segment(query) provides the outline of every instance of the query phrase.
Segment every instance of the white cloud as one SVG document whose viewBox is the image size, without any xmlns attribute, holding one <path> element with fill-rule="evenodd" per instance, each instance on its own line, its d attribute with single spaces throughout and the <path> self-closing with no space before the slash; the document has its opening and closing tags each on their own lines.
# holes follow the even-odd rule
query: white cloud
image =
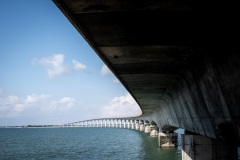
<svg viewBox="0 0 240 160">
<path fill-rule="evenodd" d="M 136 102 L 128 92 L 125 96 L 116 97 L 112 99 L 109 103 L 109 104 L 102 108 L 102 117 L 123 117 L 138 116 L 142 114 L 142 112 L 140 108 Z"/>
<path fill-rule="evenodd" d="M 39 95 L 31 94 L 33 95 L 29 95 L 25 98 L 21 98 L 17 96 L 12 95 L 10 96 L 5 96 L 7 97 L 1 96 L 0 99 L 0 117 L 11 117 L 16 116 L 20 114 L 20 112 L 22 112 L 29 109 L 37 104 L 41 104 L 47 99 L 51 96 L 47 95 Z"/>
<path fill-rule="evenodd" d="M 75 60 L 72 60 L 72 65 L 70 66 L 65 65 L 64 62 L 65 58 L 64 54 L 55 54 L 52 56 L 40 59 L 35 58 L 32 60 L 32 64 L 38 64 L 43 66 L 47 71 L 48 76 L 50 77 L 54 77 L 60 75 L 67 74 L 71 73 L 75 71 L 84 70 L 87 68 L 86 65 L 79 62 Z"/>
<path fill-rule="evenodd" d="M 6 102 L 6 103 L 10 104 L 14 104 L 19 102 L 19 97 L 15 96 L 8 96 Z"/>
<path fill-rule="evenodd" d="M 16 104 L 13 110 L 13 111 L 20 112 L 24 111 L 25 110 L 30 106 L 26 104 L 23 104 L 19 103 L 21 104 Z"/>
<path fill-rule="evenodd" d="M 30 104 L 37 103 L 46 99 L 50 98 L 50 95 L 43 95 L 45 94 L 41 95 L 31 94 L 33 95 L 28 95 L 24 102 L 27 104 Z"/>
<path fill-rule="evenodd" d="M 39 105 L 43 105 L 48 101 L 51 96 L 49 95 L 43 95 L 45 94 L 40 95 L 34 94 L 30 94 L 32 95 L 27 95 L 27 97 L 25 98 L 21 98 L 14 96 L 8 96 L 11 97 L 15 97 L 15 102 L 11 104 L 14 106 L 13 111 L 17 112 L 21 112 L 28 109 L 32 107 L 36 107 L 36 106 L 38 107 Z"/>
<path fill-rule="evenodd" d="M 115 84 L 120 84 L 120 81 L 118 79 L 114 79 L 113 82 Z"/>
<path fill-rule="evenodd" d="M 45 67 L 47 71 L 49 77 L 52 77 L 63 74 L 68 73 L 68 69 L 64 64 L 64 55 L 62 54 L 56 54 L 50 57 L 40 59 L 36 59 L 36 58 L 31 62 L 34 64 L 39 64 Z"/>
<path fill-rule="evenodd" d="M 74 69 L 77 70 L 86 70 L 87 69 L 86 65 L 79 62 L 75 60 L 72 60 L 73 66 Z"/>
<path fill-rule="evenodd" d="M 106 75 L 112 75 L 112 73 L 109 68 L 105 65 L 103 65 L 101 69 L 101 75 L 105 76 Z"/>
<path fill-rule="evenodd" d="M 58 102 L 63 103 L 71 103 L 75 102 L 75 99 L 70 97 L 65 97 L 59 100 L 61 101 Z"/>
<path fill-rule="evenodd" d="M 29 111 L 31 112 L 27 112 L 32 115 L 36 114 L 43 114 L 47 112 L 51 112 L 53 111 L 57 113 L 58 112 L 66 111 L 71 109 L 75 105 L 76 101 L 74 98 L 68 97 L 64 97 L 58 100 L 53 100 L 51 96 L 46 94 L 30 94 L 32 95 L 28 95 L 24 98 L 12 95 L 10 96 L 5 96 L 5 97 L 0 95 L 0 117 L 10 117 L 22 115 L 25 111 Z M 39 111 L 42 111 L 42 113 L 39 113 Z"/>
<path fill-rule="evenodd" d="M 69 110 L 75 105 L 76 99 L 69 97 L 63 97 L 63 98 L 57 101 L 52 101 L 51 104 L 51 109 L 54 110 L 64 111 Z"/>
</svg>

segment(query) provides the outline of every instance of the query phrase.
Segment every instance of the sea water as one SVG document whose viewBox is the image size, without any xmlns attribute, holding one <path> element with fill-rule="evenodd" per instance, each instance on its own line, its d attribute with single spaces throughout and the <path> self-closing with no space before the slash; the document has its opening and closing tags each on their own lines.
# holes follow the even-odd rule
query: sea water
<svg viewBox="0 0 240 160">
<path fill-rule="evenodd" d="M 42 160 L 55 159 L 70 160 L 74 159 L 83 160 L 181 160 L 181 153 L 178 148 L 159 148 L 157 137 L 150 137 L 149 134 L 135 130 L 118 128 L 0 128 L 0 160 L 21 160 L 25 159 Z"/>
</svg>

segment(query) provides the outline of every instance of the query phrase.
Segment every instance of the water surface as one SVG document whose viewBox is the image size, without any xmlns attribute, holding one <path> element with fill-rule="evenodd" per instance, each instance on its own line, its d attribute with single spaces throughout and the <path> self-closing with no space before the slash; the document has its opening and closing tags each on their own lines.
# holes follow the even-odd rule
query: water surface
<svg viewBox="0 0 240 160">
<path fill-rule="evenodd" d="M 3 160 L 12 159 L 10 160 L 21 159 L 61 159 L 98 160 L 169 160 L 180 160 L 181 158 L 178 148 L 166 149 L 158 147 L 157 138 L 151 137 L 147 134 L 139 131 L 119 128 L 10 128 L 6 129 L 0 129 L 0 159 Z"/>
</svg>

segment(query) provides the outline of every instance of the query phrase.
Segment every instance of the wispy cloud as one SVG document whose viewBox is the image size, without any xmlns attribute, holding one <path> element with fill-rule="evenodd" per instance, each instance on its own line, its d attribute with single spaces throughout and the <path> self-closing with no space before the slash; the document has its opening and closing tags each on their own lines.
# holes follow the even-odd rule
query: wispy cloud
<svg viewBox="0 0 240 160">
<path fill-rule="evenodd" d="M 30 94 L 32 95 L 28 95 L 24 101 L 24 103 L 29 104 L 34 104 L 46 99 L 50 98 L 52 96 L 43 94 L 39 95 L 35 94 Z"/>
<path fill-rule="evenodd" d="M 76 99 L 75 99 L 71 97 L 64 97 L 58 100 L 54 100 L 53 101 L 52 96 L 45 94 L 30 94 L 32 95 L 28 95 L 24 98 L 12 95 L 10 96 L 1 96 L 0 94 L 0 117 L 12 117 L 20 115 L 24 112 L 26 111 L 30 111 L 33 115 L 41 111 L 42 113 L 43 114 L 47 112 L 52 112 L 52 111 L 56 112 L 60 112 L 70 110 L 72 109 L 76 102 Z"/>
<path fill-rule="evenodd" d="M 74 69 L 77 70 L 86 70 L 87 69 L 86 65 L 79 62 L 75 60 L 72 60 L 73 66 Z"/>
<path fill-rule="evenodd" d="M 109 103 L 109 104 L 103 107 L 102 110 L 102 117 L 124 117 L 137 116 L 142 114 L 142 112 L 140 108 L 136 102 L 128 92 L 126 95 L 118 97 L 113 98 Z"/>
<path fill-rule="evenodd" d="M 102 76 L 111 76 L 116 77 L 114 75 L 109 68 L 105 65 L 103 65 L 100 72 Z M 119 80 L 115 78 L 113 81 L 114 84 L 120 84 L 120 81 Z"/>
<path fill-rule="evenodd" d="M 118 79 L 114 79 L 113 82 L 115 84 L 120 84 L 120 81 Z"/>
<path fill-rule="evenodd" d="M 72 60 L 72 64 L 69 66 L 65 65 L 64 61 L 65 59 L 65 58 L 64 54 L 55 54 L 51 56 L 39 59 L 35 58 L 32 60 L 32 64 L 37 64 L 43 66 L 47 71 L 48 76 L 50 77 L 54 77 L 60 75 L 72 73 L 75 71 L 86 70 L 87 68 L 87 66 L 86 65 L 81 63 L 76 60 Z"/>
<path fill-rule="evenodd" d="M 50 57 L 40 59 L 34 58 L 32 62 L 34 64 L 38 64 L 43 66 L 47 71 L 49 77 L 53 77 L 58 75 L 65 74 L 69 72 L 69 70 L 64 64 L 64 55 L 62 54 L 56 54 Z"/>
<path fill-rule="evenodd" d="M 52 101 L 50 105 L 51 107 L 51 109 L 55 110 L 64 111 L 69 110 L 75 105 L 76 99 L 69 97 L 63 97 L 63 98 L 57 101 Z"/>
<path fill-rule="evenodd" d="M 0 117 L 6 117 L 19 115 L 17 114 L 33 107 L 37 105 L 41 106 L 41 105 L 45 104 L 45 103 L 50 97 L 50 95 L 46 95 L 42 94 L 43 95 L 30 94 L 32 95 L 29 95 L 25 98 L 21 98 L 17 96 L 12 95 L 8 96 L 1 96 L 0 99 Z"/>
<path fill-rule="evenodd" d="M 100 72 L 102 76 L 103 75 L 104 76 L 109 75 L 113 75 L 109 68 L 105 65 L 103 65 Z"/>
</svg>

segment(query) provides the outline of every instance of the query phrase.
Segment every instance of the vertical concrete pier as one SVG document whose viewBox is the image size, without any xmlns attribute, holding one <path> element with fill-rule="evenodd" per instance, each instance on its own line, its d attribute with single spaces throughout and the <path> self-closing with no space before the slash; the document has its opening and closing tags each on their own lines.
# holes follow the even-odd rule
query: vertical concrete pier
<svg viewBox="0 0 240 160">
<path fill-rule="evenodd" d="M 131 129 L 135 129 L 135 125 L 134 120 L 131 120 Z"/>
<path fill-rule="evenodd" d="M 112 119 L 111 123 L 111 127 L 114 127 L 114 119 Z"/>
<path fill-rule="evenodd" d="M 144 124 L 140 124 L 140 131 L 144 131 L 145 129 L 145 128 Z"/>
<path fill-rule="evenodd" d="M 118 128 L 118 120 L 115 120 L 115 123 L 114 127 Z"/>
<path fill-rule="evenodd" d="M 176 133 L 164 133 L 162 132 L 158 134 L 158 138 L 159 146 L 162 147 L 177 147 L 178 139 L 178 134 Z"/>
<path fill-rule="evenodd" d="M 135 130 L 139 130 L 139 121 L 137 119 L 135 122 Z"/>
<path fill-rule="evenodd" d="M 210 138 L 200 135 L 182 135 L 182 160 L 237 160 L 237 147 L 235 148 L 221 140 L 218 140 Z"/>
<path fill-rule="evenodd" d="M 140 121 L 140 131 L 144 131 L 145 130 L 144 121 L 142 121 L 144 120 Z"/>
<path fill-rule="evenodd" d="M 152 137 L 158 137 L 158 132 L 155 128 L 154 130 L 151 130 L 150 135 Z"/>
<path fill-rule="evenodd" d="M 126 120 L 123 120 L 123 128 L 126 128 Z"/>
<path fill-rule="evenodd" d="M 131 127 L 130 124 L 130 120 L 128 120 L 128 124 L 126 125 L 128 125 L 128 129 L 132 128 Z"/>
<path fill-rule="evenodd" d="M 150 133 L 151 132 L 151 128 L 150 125 L 146 125 L 145 127 L 145 131 L 144 132 L 146 133 Z"/>
</svg>

